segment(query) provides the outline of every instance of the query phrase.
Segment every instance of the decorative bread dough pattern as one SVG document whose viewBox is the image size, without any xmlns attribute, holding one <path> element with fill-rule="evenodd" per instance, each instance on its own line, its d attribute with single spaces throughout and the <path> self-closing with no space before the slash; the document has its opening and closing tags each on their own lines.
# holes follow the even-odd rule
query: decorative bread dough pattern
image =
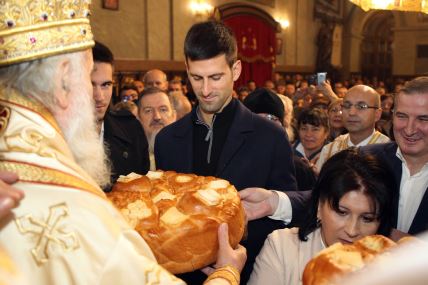
<svg viewBox="0 0 428 285">
<path fill-rule="evenodd" d="M 388 250 L 396 245 L 395 242 L 381 235 L 370 235 L 372 236 L 367 236 L 351 244 L 346 244 L 336 243 L 318 253 L 306 266 L 303 275 L 303 285 L 340 285 L 335 281 L 339 278 L 348 273 L 363 269 L 366 264 L 370 262 L 376 257 L 381 258 L 380 255 L 384 255 Z"/>
<path fill-rule="evenodd" d="M 107 195 L 124 216 L 131 226 L 135 228 L 146 241 L 154 252 L 158 262 L 172 273 L 180 273 L 193 271 L 215 262 L 218 247 L 217 234 L 218 226 L 224 222 L 229 223 L 229 238 L 232 246 L 236 246 L 243 236 L 245 225 L 244 211 L 235 187 L 225 180 L 212 177 L 205 177 L 192 174 L 184 174 L 171 171 L 150 171 L 144 176 L 133 173 L 119 178 L 112 191 Z"/>
</svg>

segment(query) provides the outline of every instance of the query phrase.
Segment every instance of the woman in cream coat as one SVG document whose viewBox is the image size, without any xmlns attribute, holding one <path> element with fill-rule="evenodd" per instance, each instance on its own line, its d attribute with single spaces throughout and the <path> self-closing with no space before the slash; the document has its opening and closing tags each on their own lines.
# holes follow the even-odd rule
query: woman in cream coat
<svg viewBox="0 0 428 285">
<path fill-rule="evenodd" d="M 380 234 L 388 236 L 391 230 L 393 197 L 390 189 L 394 189 L 389 172 L 373 157 L 360 154 L 358 149 L 351 148 L 334 155 L 323 167 L 313 191 L 308 210 L 308 215 L 303 224 L 300 228 L 285 229 L 274 231 L 266 240 L 263 248 L 257 258 L 250 280 L 248 284 L 285 284 L 290 285 L 302 283 L 302 274 L 308 261 L 323 249 L 337 242 L 350 243 L 367 235 Z"/>
</svg>

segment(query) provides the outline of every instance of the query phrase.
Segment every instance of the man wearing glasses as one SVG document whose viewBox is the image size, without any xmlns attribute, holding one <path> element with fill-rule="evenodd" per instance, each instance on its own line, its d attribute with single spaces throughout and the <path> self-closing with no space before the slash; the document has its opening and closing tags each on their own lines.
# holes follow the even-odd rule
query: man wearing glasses
<svg viewBox="0 0 428 285">
<path fill-rule="evenodd" d="M 394 230 L 391 234 L 391 238 L 397 240 L 402 236 L 402 232 L 415 235 L 428 230 L 428 115 L 428 77 L 418 77 L 408 82 L 396 96 L 394 101 L 393 122 L 393 130 L 396 141 L 383 144 L 373 144 L 365 146 L 361 150 L 376 156 L 383 161 L 383 164 L 394 172 L 392 178 L 396 180 L 397 187 L 393 190 L 396 197 L 393 205 L 395 209 L 394 217 L 394 226 L 398 231 Z M 284 221 L 298 224 L 305 211 L 305 206 L 310 195 L 310 191 L 289 192 L 285 195 L 259 188 L 243 189 L 239 193 L 244 204 L 248 220 L 256 219 L 265 216 Z M 368 284 L 360 281 L 352 284 Z M 373 108 L 363 107 L 367 110 Z"/>
<path fill-rule="evenodd" d="M 346 94 L 342 105 L 343 121 L 345 127 L 348 131 L 348 133 L 338 137 L 332 142 L 323 147 L 319 158 L 316 164 L 317 171 L 320 171 L 322 166 L 331 156 L 340 151 L 352 146 L 362 146 L 379 143 L 385 143 L 391 141 L 388 137 L 375 130 L 375 124 L 380 118 L 382 111 L 380 107 L 380 95 L 371 87 L 364 85 L 356 85 L 350 89 Z"/>
</svg>

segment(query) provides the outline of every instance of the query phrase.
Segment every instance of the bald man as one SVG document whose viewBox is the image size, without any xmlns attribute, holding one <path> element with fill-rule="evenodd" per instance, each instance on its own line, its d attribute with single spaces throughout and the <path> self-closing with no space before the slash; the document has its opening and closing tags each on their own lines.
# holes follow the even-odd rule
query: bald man
<svg viewBox="0 0 428 285">
<path fill-rule="evenodd" d="M 153 69 L 148 71 L 147 72 L 143 77 L 143 81 L 145 88 L 149 88 L 154 87 L 161 89 L 163 91 L 167 92 L 168 88 L 168 86 L 167 75 L 162 71 L 158 69 Z"/>
<path fill-rule="evenodd" d="M 345 128 L 347 129 L 349 133 L 339 136 L 332 142 L 323 147 L 319 158 L 316 164 L 317 171 L 320 171 L 323 163 L 336 153 L 349 147 L 354 146 L 358 147 L 377 143 L 385 143 L 391 141 L 388 137 L 375 130 L 375 124 L 380 118 L 382 111 L 380 107 L 380 95 L 371 87 L 364 85 L 357 85 L 349 89 L 344 98 L 342 106 L 343 120 Z"/>
<path fill-rule="evenodd" d="M 170 91 L 168 95 L 176 112 L 176 120 L 178 120 L 185 116 L 187 114 L 191 112 L 192 108 L 192 106 L 189 100 L 182 92 L 183 91 Z"/>
</svg>

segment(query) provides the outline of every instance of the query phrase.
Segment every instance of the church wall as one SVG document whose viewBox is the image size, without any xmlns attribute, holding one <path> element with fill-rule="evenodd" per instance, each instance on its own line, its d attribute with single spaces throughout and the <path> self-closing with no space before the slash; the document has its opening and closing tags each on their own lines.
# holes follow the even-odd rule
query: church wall
<svg viewBox="0 0 428 285">
<path fill-rule="evenodd" d="M 148 53 L 144 58 L 155 60 L 171 60 L 171 39 L 170 22 L 171 18 L 170 15 L 171 13 L 169 0 L 146 0 L 147 4 L 147 12 L 146 14 L 148 26 L 145 36 L 147 40 L 148 44 Z"/>
<path fill-rule="evenodd" d="M 113 52 L 116 58 L 144 58 L 147 51 L 145 31 L 146 27 L 145 14 L 145 1 L 119 1 L 119 10 L 114 10 L 102 9 L 102 0 L 93 0 L 91 7 L 91 24 L 95 39 L 107 45 Z"/>
<path fill-rule="evenodd" d="M 193 24 L 197 22 L 197 20 L 192 14 L 188 6 L 188 1 L 178 0 L 173 0 L 173 25 L 172 29 L 173 39 L 173 60 L 178 61 L 184 61 L 183 46 L 185 37 L 188 30 Z M 183 4 L 185 1 L 187 4 Z"/>
<path fill-rule="evenodd" d="M 96 39 L 104 43 L 111 48 L 117 60 L 129 60 L 139 62 L 131 68 L 150 66 L 159 62 L 166 68 L 171 64 L 171 71 L 184 66 L 176 64 L 184 60 L 183 51 L 184 36 L 191 25 L 203 19 L 192 15 L 189 6 L 190 0 L 135 0 L 119 1 L 119 10 L 108 10 L 102 8 L 102 0 L 92 0 L 92 15 L 91 19 L 93 31 Z M 313 21 L 313 0 L 249 0 L 237 2 L 258 7 L 267 12 L 275 19 L 284 18 L 289 20 L 291 26 L 276 35 L 283 41 L 282 50 L 277 56 L 277 63 L 284 71 L 305 70 L 313 69 L 316 51 L 315 39 L 319 24 Z M 232 2 L 225 0 L 211 0 L 210 2 L 213 6 L 217 6 Z M 124 65 L 120 64 L 120 69 Z"/>
<path fill-rule="evenodd" d="M 394 36 L 393 49 L 393 64 L 392 73 L 394 77 L 419 75 L 428 72 L 428 59 L 416 59 L 417 45 L 428 45 L 428 16 L 423 16 L 419 13 L 401 12 L 393 11 L 395 26 L 393 29 Z M 349 7 L 349 18 L 347 22 L 346 32 L 344 36 L 345 48 L 344 52 L 345 56 L 343 56 L 345 69 L 351 73 L 359 73 L 361 70 L 360 63 L 361 59 L 360 48 L 363 38 L 363 29 L 365 24 L 373 12 L 365 12 L 356 7 Z"/>
<path fill-rule="evenodd" d="M 393 62 L 393 74 L 400 76 L 405 76 L 420 75 L 428 72 L 428 58 L 418 59 L 417 56 L 417 45 L 428 45 L 428 16 L 423 16 L 422 14 L 412 13 L 399 13 L 401 14 L 395 17 L 399 19 L 394 30 Z"/>
<path fill-rule="evenodd" d="M 102 0 L 92 0 L 92 27 L 96 39 L 108 45 L 122 64 L 118 64 L 119 69 L 124 69 L 131 64 L 134 71 L 139 70 L 143 71 L 157 65 L 166 70 L 175 71 L 184 70 L 183 44 L 186 32 L 192 24 L 204 19 L 193 16 L 189 8 L 190 0 L 120 0 L 118 11 L 102 9 Z M 314 0 L 249 0 L 236 2 L 242 4 L 255 6 L 267 12 L 275 19 L 283 18 L 289 20 L 291 26 L 280 31 L 277 36 L 282 42 L 282 49 L 277 56 L 276 70 L 283 72 L 312 72 L 315 68 L 317 46 L 316 41 L 317 35 L 320 25 L 319 20 L 313 19 Z M 417 45 L 428 44 L 428 16 L 422 17 L 416 13 L 394 12 L 395 28 L 394 27 L 395 41 L 393 47 L 393 74 L 397 76 L 419 74 L 427 71 L 428 59 L 416 59 Z M 342 63 L 340 67 L 344 75 L 360 72 L 360 46 L 363 39 L 362 30 L 371 12 L 365 12 L 348 1 L 344 1 L 344 11 L 342 53 Z M 225 0 L 212 0 L 208 2 L 214 6 L 218 6 L 232 2 Z"/>
</svg>

